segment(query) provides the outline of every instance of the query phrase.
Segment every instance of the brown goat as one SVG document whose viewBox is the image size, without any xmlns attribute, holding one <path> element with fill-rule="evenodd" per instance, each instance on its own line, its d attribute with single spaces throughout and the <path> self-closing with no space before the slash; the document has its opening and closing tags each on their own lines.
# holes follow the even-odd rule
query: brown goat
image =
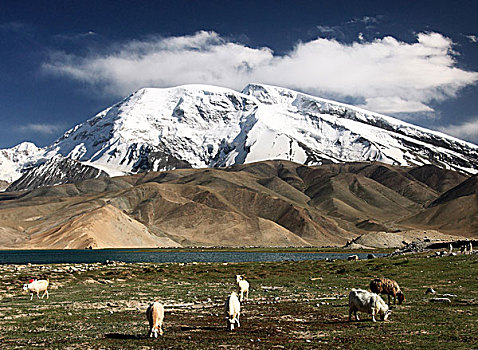
<svg viewBox="0 0 478 350">
<path fill-rule="evenodd" d="M 398 299 L 399 306 L 405 299 L 404 295 L 399 286 L 397 282 L 393 280 L 384 278 L 376 278 L 370 282 L 370 288 L 373 293 L 380 294 L 388 294 L 388 303 L 390 306 L 390 296 L 393 296 L 395 305 L 396 301 L 396 297 Z"/>
</svg>

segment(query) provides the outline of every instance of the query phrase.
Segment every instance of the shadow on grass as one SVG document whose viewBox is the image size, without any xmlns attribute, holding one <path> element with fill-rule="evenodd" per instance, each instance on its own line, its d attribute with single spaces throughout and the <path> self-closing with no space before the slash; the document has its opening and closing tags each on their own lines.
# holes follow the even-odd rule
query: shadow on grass
<svg viewBox="0 0 478 350">
<path fill-rule="evenodd" d="M 348 319 L 346 320 L 340 320 L 326 321 L 322 323 L 324 324 L 349 324 L 351 323 Z"/>
<path fill-rule="evenodd" d="M 112 339 L 124 339 L 149 339 L 150 337 L 146 334 L 133 334 L 113 333 L 107 333 L 106 335 L 105 333 L 105 338 Z M 208 331 L 219 331 L 223 330 L 226 331 L 226 327 L 212 326 L 182 326 L 181 325 L 180 330 L 184 332 L 191 331 L 201 330 Z"/>
<path fill-rule="evenodd" d="M 181 326 L 181 331 L 188 331 L 201 330 L 216 331 L 220 331 L 222 330 L 226 331 L 227 330 L 226 327 L 214 326 Z"/>
<path fill-rule="evenodd" d="M 146 335 L 127 334 L 117 333 L 107 333 L 106 335 L 105 333 L 105 338 L 114 339 L 146 339 L 149 337 Z"/>
</svg>

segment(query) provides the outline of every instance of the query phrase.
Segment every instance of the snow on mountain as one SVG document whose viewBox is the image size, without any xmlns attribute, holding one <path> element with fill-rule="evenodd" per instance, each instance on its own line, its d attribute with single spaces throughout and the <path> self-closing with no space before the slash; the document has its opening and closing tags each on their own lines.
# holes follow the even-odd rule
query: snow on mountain
<svg viewBox="0 0 478 350">
<path fill-rule="evenodd" d="M 27 190 L 45 186 L 52 186 L 57 184 L 74 183 L 84 180 L 108 175 L 107 173 L 94 167 L 83 164 L 80 162 L 57 154 L 43 164 L 28 170 L 18 179 L 11 184 L 6 190 L 7 191 Z"/>
<path fill-rule="evenodd" d="M 306 164 L 323 161 L 339 162 L 348 161 L 378 161 L 399 165 L 422 165 L 431 163 L 446 168 L 475 174 L 478 170 L 478 146 L 441 133 L 416 126 L 397 119 L 344 104 L 319 98 L 278 87 L 254 84 L 250 84 L 242 92 L 255 97 L 266 106 L 259 110 L 259 119 L 275 130 L 277 135 L 286 135 L 292 145 L 299 143 L 308 156 Z M 297 158 L 289 160 L 301 161 Z"/>
<path fill-rule="evenodd" d="M 256 101 L 249 97 L 229 89 L 207 86 L 192 85 L 168 89 L 141 89 L 123 101 L 101 112 L 93 118 L 73 128 L 47 149 L 74 159 L 126 172 L 144 169 L 164 170 L 181 167 L 206 167 L 211 165 L 212 159 L 221 149 L 221 145 L 233 143 L 235 136 L 241 132 L 241 126 L 249 118 Z"/>
<path fill-rule="evenodd" d="M 331 162 L 362 161 L 380 161 L 391 164 L 404 165 L 436 164 L 442 167 L 473 174 L 478 172 L 478 146 L 441 133 L 429 130 L 389 117 L 344 104 L 319 98 L 283 88 L 257 84 L 250 84 L 240 92 L 224 88 L 204 85 L 188 85 L 165 89 L 151 88 L 139 90 L 115 105 L 106 109 L 87 121 L 74 127 L 46 149 L 39 149 L 30 144 L 31 155 L 17 158 L 1 168 L 0 179 L 15 179 L 24 168 L 36 162 L 41 163 L 57 154 L 76 160 L 107 172 L 111 176 L 146 170 L 164 170 L 188 167 L 213 167 L 247 163 L 270 159 L 285 159 L 309 165 Z M 0 155 L 6 152 L 11 156 L 20 153 L 20 145 L 8 150 L 0 150 Z"/>
<path fill-rule="evenodd" d="M 17 179 L 22 175 L 23 171 L 35 165 L 39 159 L 43 157 L 44 149 L 39 148 L 34 144 L 30 142 L 24 142 L 8 149 L 0 149 L 0 180 L 3 180 L 7 182 L 11 182 Z"/>
</svg>

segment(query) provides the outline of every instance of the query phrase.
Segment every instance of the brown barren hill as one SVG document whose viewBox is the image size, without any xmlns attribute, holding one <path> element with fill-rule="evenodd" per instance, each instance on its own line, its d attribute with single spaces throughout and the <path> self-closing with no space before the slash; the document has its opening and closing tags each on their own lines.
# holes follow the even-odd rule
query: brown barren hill
<svg viewBox="0 0 478 350">
<path fill-rule="evenodd" d="M 478 175 L 474 175 L 453 188 L 444 193 L 429 205 L 426 209 L 406 221 L 418 227 L 428 227 L 448 233 L 456 234 L 468 237 L 476 237 L 478 233 Z"/>
<path fill-rule="evenodd" d="M 412 168 L 373 163 L 326 164 L 319 166 L 306 166 L 286 161 L 267 161 L 217 169 L 183 169 L 170 171 L 142 173 L 130 176 L 92 179 L 73 184 L 45 187 L 23 192 L 0 193 L 0 246 L 6 248 L 72 248 L 204 246 L 343 246 L 349 241 L 367 233 L 382 232 L 379 237 L 393 237 L 387 234 L 427 229 L 459 235 L 478 236 L 476 220 L 476 176 L 470 178 L 450 171 L 443 172 L 434 168 Z M 438 175 L 428 181 L 425 170 Z M 444 194 L 440 189 L 454 187 Z"/>
<path fill-rule="evenodd" d="M 28 240 L 23 244 L 27 247 L 32 248 L 79 249 L 89 248 L 148 247 L 174 247 L 179 245 L 166 237 L 159 237 L 150 233 L 147 227 L 126 215 L 120 210 L 110 205 L 106 205 L 92 210 L 72 218 L 66 222 L 60 224 L 45 231 L 32 234 Z"/>
</svg>

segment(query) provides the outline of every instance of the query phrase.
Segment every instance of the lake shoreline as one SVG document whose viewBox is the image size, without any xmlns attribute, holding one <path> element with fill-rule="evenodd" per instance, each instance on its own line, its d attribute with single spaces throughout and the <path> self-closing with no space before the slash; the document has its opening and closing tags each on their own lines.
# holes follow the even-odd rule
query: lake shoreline
<svg viewBox="0 0 478 350">
<path fill-rule="evenodd" d="M 106 249 L 104 250 L 35 250 L 13 251 L 0 251 L 0 264 L 44 264 L 67 263 L 101 263 L 109 261 L 118 261 L 128 263 L 139 263 L 143 262 L 160 263 L 225 262 L 268 262 L 289 261 L 346 259 L 351 255 L 357 255 L 360 260 L 370 257 L 371 251 L 353 251 L 345 250 L 341 251 L 321 250 L 295 250 L 291 249 L 271 250 L 246 249 L 236 250 L 212 249 L 208 250 L 200 249 L 179 249 L 175 250 L 167 249 Z M 384 256 L 386 252 L 374 252 L 373 256 Z"/>
</svg>

